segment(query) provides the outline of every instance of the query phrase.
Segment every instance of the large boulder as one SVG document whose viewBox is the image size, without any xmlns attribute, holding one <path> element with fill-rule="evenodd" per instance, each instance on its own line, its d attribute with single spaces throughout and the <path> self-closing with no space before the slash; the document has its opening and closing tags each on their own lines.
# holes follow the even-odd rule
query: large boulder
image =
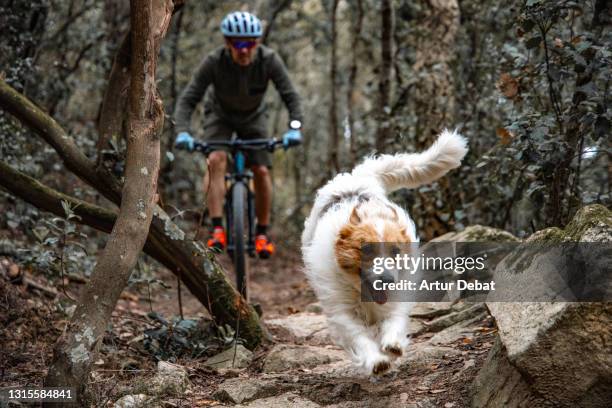
<svg viewBox="0 0 612 408">
<path fill-rule="evenodd" d="M 492 302 L 486 304 L 495 319 L 499 330 L 499 341 L 492 350 L 488 360 L 475 381 L 472 407 L 504 406 L 511 407 L 552 406 L 557 407 L 610 407 L 612 399 L 612 303 L 596 302 L 587 303 L 547 302 Z M 586 242 L 612 242 L 612 213 L 603 206 L 593 205 L 581 209 L 565 229 L 552 228 L 535 233 L 527 242 L 539 243 Z M 534 259 L 524 259 L 525 274 L 535 278 L 543 273 Z M 531 253 L 523 253 L 522 257 L 533 257 Z M 598 253 L 592 257 L 599 258 L 602 254 Z M 518 264 L 521 259 L 512 261 Z"/>
</svg>

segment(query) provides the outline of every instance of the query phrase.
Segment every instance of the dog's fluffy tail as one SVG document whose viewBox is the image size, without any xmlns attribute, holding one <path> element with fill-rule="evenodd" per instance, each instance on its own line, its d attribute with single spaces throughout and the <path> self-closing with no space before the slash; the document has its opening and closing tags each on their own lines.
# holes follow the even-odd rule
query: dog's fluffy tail
<svg viewBox="0 0 612 408">
<path fill-rule="evenodd" d="M 380 182 L 388 193 L 401 188 L 413 188 L 430 183 L 443 176 L 450 170 L 459 166 L 468 149 L 466 139 L 455 131 L 444 130 L 439 136 L 436 142 L 424 152 L 408 154 L 386 155 L 368 158 L 354 169 L 352 174 L 356 176 L 375 176 Z"/>
</svg>

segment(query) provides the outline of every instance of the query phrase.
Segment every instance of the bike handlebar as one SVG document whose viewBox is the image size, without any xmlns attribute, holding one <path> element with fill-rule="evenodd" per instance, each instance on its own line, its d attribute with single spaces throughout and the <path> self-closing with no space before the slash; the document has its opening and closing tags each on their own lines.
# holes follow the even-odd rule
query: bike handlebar
<svg viewBox="0 0 612 408">
<path fill-rule="evenodd" d="M 207 142 L 196 140 L 194 142 L 194 150 L 202 153 L 207 154 L 216 148 L 224 147 L 228 147 L 232 150 L 267 150 L 272 153 L 278 145 L 283 145 L 283 141 L 280 139 L 249 139 L 245 140 L 241 139 L 232 140 L 212 141 Z"/>
</svg>

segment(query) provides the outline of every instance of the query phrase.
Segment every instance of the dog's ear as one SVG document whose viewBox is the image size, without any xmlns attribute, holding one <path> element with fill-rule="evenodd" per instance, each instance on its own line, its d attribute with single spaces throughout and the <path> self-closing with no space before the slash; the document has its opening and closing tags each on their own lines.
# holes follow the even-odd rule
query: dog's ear
<svg viewBox="0 0 612 408">
<path fill-rule="evenodd" d="M 393 213 L 392 220 L 395 221 L 399 221 L 399 216 L 395 208 L 393 207 L 391 207 L 392 213 Z"/>
<path fill-rule="evenodd" d="M 349 219 L 350 223 L 354 225 L 359 225 L 357 224 L 361 223 L 361 219 L 358 214 L 357 211 L 357 207 L 354 207 L 352 211 Z"/>
</svg>

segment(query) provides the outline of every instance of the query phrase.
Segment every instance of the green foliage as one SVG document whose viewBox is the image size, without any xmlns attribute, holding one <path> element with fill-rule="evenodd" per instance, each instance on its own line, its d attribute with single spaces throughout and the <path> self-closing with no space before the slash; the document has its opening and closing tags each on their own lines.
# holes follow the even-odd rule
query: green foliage
<svg viewBox="0 0 612 408">
<path fill-rule="evenodd" d="M 36 239 L 36 244 L 25 251 L 23 261 L 36 269 L 44 272 L 51 277 L 61 277 L 68 273 L 89 275 L 93 266 L 92 260 L 88 258 L 87 248 L 78 240 L 87 239 L 87 235 L 81 232 L 76 222 L 80 217 L 74 213 L 75 208 L 68 203 L 62 200 L 62 206 L 67 218 L 54 217 L 49 220 L 43 219 L 30 230 Z"/>
<path fill-rule="evenodd" d="M 145 349 L 158 360 L 169 361 L 175 361 L 179 358 L 184 357 L 194 358 L 209 357 L 226 349 L 235 339 L 235 332 L 230 326 L 223 327 L 217 326 L 210 320 L 181 319 L 177 317 L 169 321 L 157 312 L 150 312 L 148 316 L 155 328 L 145 330 L 143 344 Z"/>
<path fill-rule="evenodd" d="M 609 83 L 611 77 L 612 37 L 610 32 L 592 24 L 593 12 L 584 2 L 527 1 L 513 24 L 520 42 L 502 55 L 501 64 L 503 73 L 496 84 L 504 98 L 511 103 L 512 111 L 505 126 L 496 130 L 501 143 L 478 164 L 477 168 L 494 173 L 493 181 L 504 187 L 503 195 L 512 202 L 522 199 L 530 201 L 534 210 L 532 215 L 537 227 L 565 224 L 579 206 L 595 201 L 610 204 L 610 193 L 591 181 L 604 169 L 605 152 L 609 147 L 609 130 L 612 117 L 609 100 L 610 96 Z"/>
</svg>

